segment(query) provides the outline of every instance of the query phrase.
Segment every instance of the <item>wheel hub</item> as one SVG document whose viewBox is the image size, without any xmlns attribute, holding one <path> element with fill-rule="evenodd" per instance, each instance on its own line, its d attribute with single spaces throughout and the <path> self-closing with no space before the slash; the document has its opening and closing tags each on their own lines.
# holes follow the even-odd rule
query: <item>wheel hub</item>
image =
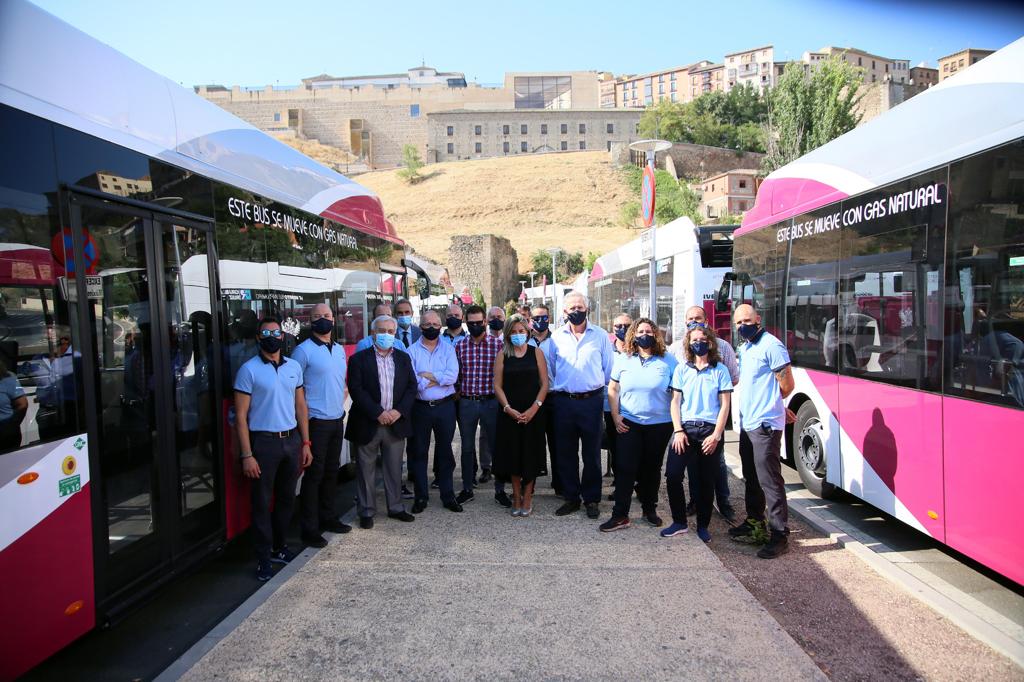
<svg viewBox="0 0 1024 682">
<path fill-rule="evenodd" d="M 798 449 L 801 462 L 805 469 L 820 478 L 824 478 L 824 449 L 821 439 L 818 420 L 814 419 L 809 421 L 800 432 Z"/>
</svg>

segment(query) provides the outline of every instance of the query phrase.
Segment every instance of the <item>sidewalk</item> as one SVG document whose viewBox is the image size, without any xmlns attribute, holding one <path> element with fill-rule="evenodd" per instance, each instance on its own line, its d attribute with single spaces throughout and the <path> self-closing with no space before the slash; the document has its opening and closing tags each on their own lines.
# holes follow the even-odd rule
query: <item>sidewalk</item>
<svg viewBox="0 0 1024 682">
<path fill-rule="evenodd" d="M 562 519 L 552 514 L 560 502 L 542 478 L 531 517 L 518 520 L 494 502 L 491 485 L 482 485 L 462 515 L 443 510 L 434 489 L 429 508 L 412 523 L 402 523 L 378 514 L 376 527 L 336 537 L 286 580 L 266 601 L 189 670 L 183 679 L 431 679 L 825 679 L 814 663 L 693 533 L 665 540 L 643 521 L 626 530 L 604 535 L 582 512 Z M 610 510 L 610 503 L 602 502 L 602 522 Z"/>
</svg>

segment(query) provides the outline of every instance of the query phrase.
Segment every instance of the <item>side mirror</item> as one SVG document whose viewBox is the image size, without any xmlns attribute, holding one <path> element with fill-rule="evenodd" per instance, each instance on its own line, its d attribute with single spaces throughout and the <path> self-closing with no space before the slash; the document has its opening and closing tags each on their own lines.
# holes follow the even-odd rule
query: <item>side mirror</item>
<svg viewBox="0 0 1024 682">
<path fill-rule="evenodd" d="M 729 272 L 723 276 L 723 280 L 716 297 L 715 308 L 717 312 L 728 312 L 730 307 L 730 303 L 732 287 L 732 283 L 735 279 L 735 273 Z"/>
</svg>

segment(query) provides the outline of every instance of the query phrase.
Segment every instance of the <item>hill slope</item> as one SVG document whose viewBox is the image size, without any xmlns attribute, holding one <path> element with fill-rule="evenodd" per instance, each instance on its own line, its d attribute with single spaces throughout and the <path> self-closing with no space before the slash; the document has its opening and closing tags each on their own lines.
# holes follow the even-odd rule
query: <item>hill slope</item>
<svg viewBox="0 0 1024 682">
<path fill-rule="evenodd" d="M 399 179 L 394 169 L 358 175 L 355 180 L 380 195 L 387 217 L 395 224 L 398 234 L 421 254 L 445 264 L 451 235 L 491 233 L 508 238 L 518 253 L 521 271 L 527 269 L 529 255 L 538 249 L 561 247 L 569 251 L 604 253 L 636 237 L 639 233 L 619 225 L 620 205 L 633 198 L 620 173 L 612 167 L 604 152 L 579 152 L 521 156 L 432 164 L 420 171 L 429 178 L 413 186 Z"/>
</svg>

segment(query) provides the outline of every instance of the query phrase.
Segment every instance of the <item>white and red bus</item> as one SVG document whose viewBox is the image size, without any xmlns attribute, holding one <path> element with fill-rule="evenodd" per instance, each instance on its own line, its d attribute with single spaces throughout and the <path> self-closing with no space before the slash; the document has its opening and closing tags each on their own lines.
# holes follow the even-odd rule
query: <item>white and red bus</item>
<svg viewBox="0 0 1024 682">
<path fill-rule="evenodd" d="M 879 117 L 770 174 L 759 189 L 756 203 L 735 234 L 731 303 L 753 302 L 768 330 L 786 341 L 797 383 L 787 405 L 797 413 L 797 423 L 786 430 L 785 447 L 807 488 L 823 496 L 841 488 L 1019 583 L 1024 582 L 1024 525 L 1017 522 L 1016 492 L 1024 475 L 1024 448 L 1019 435 L 1024 429 L 1024 71 L 1024 38 Z"/>
<path fill-rule="evenodd" d="M 0 604 L 0 680 L 16 677 L 87 631 L 111 619 L 248 527 L 249 496 L 238 466 L 230 406 L 233 373 L 254 352 L 257 319 L 268 312 L 282 316 L 292 346 L 305 332 L 310 306 L 325 301 L 339 312 L 336 340 L 352 347 L 364 334 L 369 311 L 378 300 L 397 297 L 405 286 L 404 249 L 372 193 L 24 1 L 0 2 L 0 351 L 0 574 L 5 589 Z"/>
</svg>

